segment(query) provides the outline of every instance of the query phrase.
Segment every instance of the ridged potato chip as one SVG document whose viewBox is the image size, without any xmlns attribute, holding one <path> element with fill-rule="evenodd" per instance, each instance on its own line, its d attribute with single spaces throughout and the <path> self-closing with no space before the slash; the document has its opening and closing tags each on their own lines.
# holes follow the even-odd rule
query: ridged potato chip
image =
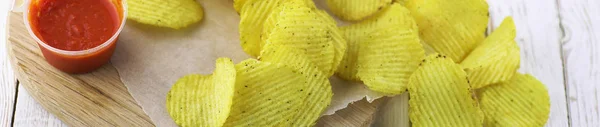
<svg viewBox="0 0 600 127">
<path fill-rule="evenodd" d="M 484 40 L 484 35 L 488 22 L 488 6 L 485 0 L 407 0 L 405 5 L 411 12 L 419 27 L 421 39 L 439 53 L 444 54 L 451 58 L 456 62 L 461 62 L 478 44 Z"/>
<path fill-rule="evenodd" d="M 129 19 L 145 24 L 176 29 L 184 28 L 194 23 L 201 21 L 203 17 L 203 10 L 199 3 L 195 1 L 191 0 L 127 0 L 128 12 L 128 19 Z"/>
<path fill-rule="evenodd" d="M 508 80 L 512 77 L 520 65 L 520 50 L 515 40 L 516 35 L 516 31 L 514 23 L 511 17 L 507 17 L 497 29 L 489 36 L 485 39 L 483 43 L 476 48 L 461 63 L 461 65 L 467 73 L 471 82 L 471 86 L 476 89 L 484 87 L 488 85 Z"/>
<path fill-rule="evenodd" d="M 386 29 L 384 28 L 370 34 L 361 41 L 361 46 L 359 47 L 358 64 L 359 66 L 357 75 L 369 89 L 383 93 L 395 95 L 403 93 L 406 89 L 410 75 L 417 69 L 420 62 L 425 56 L 423 47 L 420 42 L 418 34 L 418 29 L 414 21 L 410 16 L 410 12 L 405 8 L 398 4 L 391 5 L 389 12 L 400 13 L 398 16 L 402 20 L 396 21 L 400 23 Z"/>
<path fill-rule="evenodd" d="M 365 34 L 367 34 L 367 33 L 364 28 L 360 27 L 357 25 L 354 26 L 350 26 L 342 27 L 341 30 L 347 43 L 347 49 L 340 64 L 337 68 L 336 73 L 337 76 L 344 79 L 354 81 L 360 81 L 360 80 L 356 74 L 358 73 L 358 60 L 359 50 L 361 38 L 364 38 Z"/>
<path fill-rule="evenodd" d="M 256 57 L 260 55 L 261 47 L 261 34 L 263 29 L 263 25 L 268 16 L 269 16 L 274 8 L 276 8 L 288 0 L 245 0 L 242 6 L 240 13 L 240 23 L 239 25 L 240 43 L 243 49 L 248 55 Z"/>
<path fill-rule="evenodd" d="M 308 80 L 305 90 L 308 95 L 304 101 L 300 110 L 293 118 L 296 118 L 294 123 L 290 126 L 313 126 L 322 113 L 327 107 L 330 104 L 333 93 L 331 88 L 331 84 L 329 83 L 328 76 L 323 75 L 319 68 L 313 65 L 307 57 L 301 54 L 294 50 L 284 46 L 280 46 L 272 44 L 267 44 L 263 49 L 259 58 L 262 61 L 274 63 L 280 63 L 291 68 L 299 72 Z"/>
<path fill-rule="evenodd" d="M 516 74 L 509 80 L 482 88 L 476 91 L 478 92 L 479 103 L 485 115 L 485 120 L 484 125 L 487 127 L 539 127 L 544 126 L 549 117 L 550 109 L 550 98 L 547 90 L 545 86 L 533 76 L 526 74 Z"/>
<path fill-rule="evenodd" d="M 394 3 L 397 3 L 401 5 L 405 5 L 406 0 L 393 0 Z"/>
<path fill-rule="evenodd" d="M 345 58 L 338 68 L 338 75 L 343 78 L 350 80 L 358 80 L 362 81 L 372 90 L 388 94 L 399 94 L 405 91 L 408 80 L 413 71 L 417 69 L 420 62 L 424 56 L 424 50 L 418 37 L 418 29 L 407 9 L 398 4 L 394 4 L 387 8 L 381 13 L 372 18 L 360 23 L 348 26 L 342 28 L 348 43 L 348 50 Z"/>
<path fill-rule="evenodd" d="M 236 11 L 237 12 L 239 13 L 237 14 L 241 13 L 240 11 L 241 9 L 248 0 L 233 0 L 233 6 Z"/>
<path fill-rule="evenodd" d="M 236 64 L 237 76 L 233 102 L 230 114 L 224 126 L 260 126 L 290 126 L 296 118 L 293 118 L 301 109 L 308 94 L 305 89 L 307 80 L 303 75 L 281 64 L 266 62 L 260 62 L 254 59 L 249 59 Z"/>
<path fill-rule="evenodd" d="M 482 112 L 479 108 L 475 99 L 473 98 L 471 88 L 468 82 L 467 75 L 459 65 L 454 63 L 451 59 L 439 54 L 435 54 L 427 57 L 410 78 L 408 89 L 410 93 L 409 107 L 409 116 L 413 127 L 431 127 L 440 126 L 473 127 L 482 126 L 484 117 Z"/>
<path fill-rule="evenodd" d="M 270 36 L 274 28 L 278 27 L 279 19 L 282 18 L 287 18 L 285 17 L 278 17 L 284 13 L 284 15 L 290 13 L 290 9 L 296 8 L 300 8 L 307 9 L 308 7 L 307 3 L 305 1 L 299 0 L 287 0 L 281 5 L 275 8 L 273 8 L 272 12 L 268 15 L 263 25 L 263 29 L 260 38 L 261 36 L 261 41 L 260 45 L 261 49 L 265 44 Z M 310 10 L 314 10 L 316 9 L 312 9 Z"/>
<path fill-rule="evenodd" d="M 308 7 L 304 4 L 296 4 L 305 2 L 302 0 L 298 0 L 285 3 L 280 9 L 274 9 L 282 11 L 278 12 L 273 12 L 279 15 L 272 15 L 267 20 L 267 22 L 276 21 L 275 25 L 267 25 L 266 29 L 272 27 L 272 30 L 263 30 L 265 31 L 269 31 L 265 44 L 273 43 L 279 45 L 285 46 L 293 49 L 299 51 L 301 55 L 306 55 L 309 59 L 314 64 L 322 70 L 325 75 L 332 75 L 336 68 L 336 50 L 333 44 L 332 29 L 329 28 L 333 24 L 319 14 L 318 10 Z M 268 24 L 274 24 L 272 23 L 265 23 Z"/>
<path fill-rule="evenodd" d="M 234 6 L 233 4 L 235 10 L 237 11 L 235 12 L 241 13 L 240 10 L 241 12 L 242 8 L 244 5 L 248 0 L 233 0 L 234 4 L 233 2 Z M 306 1 L 308 4 L 307 3 L 308 7 L 316 8 L 316 6 L 312 0 L 303 0 Z M 268 1 L 270 0 L 266 0 Z"/>
<path fill-rule="evenodd" d="M 336 74 L 343 79 L 355 81 L 361 81 L 356 75 L 358 72 L 358 64 L 359 48 L 362 43 L 369 35 L 373 33 L 377 33 L 381 29 L 385 29 L 399 24 L 406 19 L 402 19 L 402 13 L 400 8 L 396 5 L 391 5 L 391 7 L 385 9 L 381 12 L 370 18 L 366 20 L 352 25 L 341 27 L 340 29 L 343 34 L 345 39 L 347 43 L 347 48 L 346 53 L 343 58 L 341 63 L 337 69 Z"/>
<path fill-rule="evenodd" d="M 347 43 L 343 36 L 342 32 L 341 31 L 337 25 L 336 26 L 337 23 L 328 13 L 322 10 L 317 10 L 318 14 L 324 19 L 328 22 L 328 26 L 330 31 L 329 35 L 332 40 L 332 44 L 334 48 L 334 51 L 335 55 L 333 60 L 333 66 L 332 66 L 334 70 L 331 72 L 335 72 L 341 63 L 344 56 L 345 56 L 347 49 Z M 327 75 L 330 76 L 332 75 Z"/>
<path fill-rule="evenodd" d="M 334 14 L 340 18 L 340 19 L 350 21 L 358 21 L 370 16 L 381 10 L 386 7 L 392 4 L 392 0 L 327 0 L 327 5 L 333 14 Z"/>
<path fill-rule="evenodd" d="M 215 127 L 222 126 L 229 115 L 231 107 L 233 101 L 236 73 L 234 66 L 230 59 L 224 58 L 219 58 L 216 64 L 216 68 L 213 75 L 202 75 L 194 74 L 185 76 L 178 80 L 167 95 L 166 108 L 177 125 L 184 127 Z"/>
</svg>

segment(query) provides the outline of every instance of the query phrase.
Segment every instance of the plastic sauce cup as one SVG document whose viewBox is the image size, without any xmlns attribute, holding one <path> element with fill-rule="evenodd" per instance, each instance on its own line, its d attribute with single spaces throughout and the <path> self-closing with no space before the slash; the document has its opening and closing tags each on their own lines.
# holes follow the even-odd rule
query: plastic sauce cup
<svg viewBox="0 0 600 127">
<path fill-rule="evenodd" d="M 58 69 L 64 72 L 71 73 L 85 73 L 90 72 L 100 67 L 109 62 L 112 55 L 115 49 L 117 40 L 120 33 L 125 25 L 127 13 L 127 9 L 126 0 L 107 0 L 115 7 L 120 23 L 117 30 L 113 34 L 108 40 L 97 46 L 89 49 L 84 50 L 74 51 L 62 50 L 51 46 L 42 41 L 36 31 L 36 30 L 32 29 L 32 25 L 30 22 L 30 7 L 35 6 L 39 2 L 44 0 L 26 0 L 22 8 L 24 23 L 28 31 L 31 36 L 37 43 L 43 55 L 48 63 Z"/>
</svg>

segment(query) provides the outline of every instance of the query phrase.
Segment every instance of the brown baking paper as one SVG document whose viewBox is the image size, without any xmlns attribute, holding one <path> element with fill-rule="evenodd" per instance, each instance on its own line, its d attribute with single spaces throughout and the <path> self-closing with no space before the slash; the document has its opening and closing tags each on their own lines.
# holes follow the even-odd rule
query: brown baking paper
<svg viewBox="0 0 600 127">
<path fill-rule="evenodd" d="M 246 54 L 240 47 L 238 29 L 239 17 L 233 8 L 232 0 L 199 0 L 205 12 L 203 21 L 197 24 L 181 30 L 176 30 L 140 24 L 129 19 L 119 38 L 116 50 L 111 62 L 117 69 L 123 82 L 127 87 L 129 91 L 143 109 L 150 117 L 154 124 L 161 127 L 176 126 L 167 111 L 165 106 L 167 93 L 176 80 L 185 75 L 197 73 L 198 74 L 211 74 L 214 68 L 215 60 L 219 57 L 229 57 L 236 63 L 251 57 Z M 336 111 L 344 108 L 350 103 L 360 100 L 366 97 L 370 101 L 380 97 L 380 95 L 367 89 L 364 85 L 357 83 L 349 82 L 332 77 L 331 82 L 334 95 L 331 105 L 323 115 L 328 115 L 332 114 Z M 323 8 L 323 2 L 318 2 L 320 7 Z"/>
</svg>

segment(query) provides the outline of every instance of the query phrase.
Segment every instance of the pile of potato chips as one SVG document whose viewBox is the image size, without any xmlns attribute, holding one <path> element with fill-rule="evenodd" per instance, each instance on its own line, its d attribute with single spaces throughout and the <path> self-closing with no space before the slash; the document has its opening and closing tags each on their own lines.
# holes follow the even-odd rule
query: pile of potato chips
<svg viewBox="0 0 600 127">
<path fill-rule="evenodd" d="M 333 75 L 341 61 L 346 49 L 346 43 L 334 21 L 326 12 L 316 9 L 312 1 L 300 0 L 246 0 L 244 1 L 236 1 L 236 8 L 240 8 L 241 21 L 240 30 L 242 42 L 245 52 L 254 52 L 258 59 L 249 59 L 234 65 L 228 58 L 221 58 L 217 60 L 215 72 L 211 75 L 198 75 L 194 74 L 186 76 L 177 81 L 167 96 L 167 109 L 177 124 L 183 126 L 313 126 L 317 120 L 329 105 L 333 94 L 328 78 Z"/>
<path fill-rule="evenodd" d="M 240 23 L 239 27 L 240 43 L 244 51 L 258 59 L 249 59 L 235 65 L 227 58 L 217 59 L 215 72 L 210 75 L 192 74 L 179 79 L 172 88 L 167 97 L 167 108 L 171 116 L 179 126 L 312 126 L 331 102 L 332 92 L 329 77 L 336 75 L 344 79 L 364 83 L 369 89 L 391 96 L 402 94 L 407 90 L 410 94 L 410 118 L 412 126 L 543 126 L 548 118 L 550 105 L 548 92 L 543 84 L 531 75 L 517 73 L 520 61 L 520 50 L 515 40 L 516 28 L 512 18 L 508 16 L 493 33 L 486 37 L 485 32 L 489 17 L 487 3 L 483 0 L 327 0 L 329 10 L 342 20 L 353 21 L 351 25 L 338 27 L 336 21 L 325 11 L 317 8 L 312 0 L 234 0 L 234 8 L 240 15 Z M 425 55 L 424 45 L 433 48 L 437 53 Z"/>
</svg>

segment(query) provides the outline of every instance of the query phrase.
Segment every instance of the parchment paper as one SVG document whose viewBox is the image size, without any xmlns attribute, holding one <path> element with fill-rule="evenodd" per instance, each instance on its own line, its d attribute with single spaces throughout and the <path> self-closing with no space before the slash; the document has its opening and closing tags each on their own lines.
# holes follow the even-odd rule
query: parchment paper
<svg viewBox="0 0 600 127">
<path fill-rule="evenodd" d="M 185 75 L 196 73 L 201 74 L 211 74 L 214 68 L 215 60 L 219 57 L 228 57 L 237 63 L 250 57 L 241 48 L 239 41 L 238 27 L 239 17 L 233 8 L 232 0 L 198 0 L 202 5 L 205 11 L 204 18 L 202 22 L 182 30 L 175 30 L 145 25 L 128 20 L 126 25 L 119 38 L 116 50 L 111 62 L 119 72 L 121 79 L 137 102 L 149 116 L 156 126 L 163 127 L 176 126 L 166 110 L 165 106 L 167 93 L 176 80 Z M 345 108 L 349 103 L 360 100 L 366 97 L 370 102 L 382 96 L 377 93 L 369 90 L 362 84 L 345 81 L 332 76 L 331 80 L 334 96 L 331 105 L 323 115 L 329 115 L 340 109 Z M 323 7 L 323 0 L 319 0 L 317 6 Z"/>
</svg>

